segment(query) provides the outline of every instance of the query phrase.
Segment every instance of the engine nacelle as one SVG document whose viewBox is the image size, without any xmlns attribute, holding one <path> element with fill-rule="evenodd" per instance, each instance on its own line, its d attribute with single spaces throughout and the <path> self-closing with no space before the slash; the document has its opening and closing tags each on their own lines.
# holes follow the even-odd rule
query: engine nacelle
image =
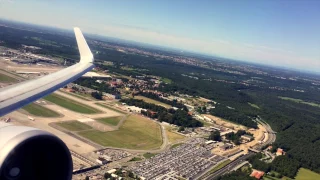
<svg viewBox="0 0 320 180">
<path fill-rule="evenodd" d="M 73 166 L 70 152 L 64 142 L 57 137 L 47 132 L 35 128 L 20 126 L 16 126 L 5 123 L 0 123 L 0 179 L 3 180 L 71 180 Z"/>
</svg>

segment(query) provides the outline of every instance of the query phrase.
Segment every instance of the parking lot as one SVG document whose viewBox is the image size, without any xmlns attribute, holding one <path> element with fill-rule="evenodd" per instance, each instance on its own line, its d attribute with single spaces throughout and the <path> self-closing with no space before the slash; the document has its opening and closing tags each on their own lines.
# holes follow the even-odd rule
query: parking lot
<svg viewBox="0 0 320 180">
<path fill-rule="evenodd" d="M 129 167 L 129 169 L 136 173 L 138 175 L 147 179 L 160 179 L 162 180 L 177 179 L 181 177 L 188 179 L 194 179 L 200 174 L 209 169 L 219 162 L 225 158 L 211 153 L 211 149 L 216 145 L 212 144 L 205 145 L 205 139 L 201 138 L 196 138 L 198 139 L 193 139 L 184 144 L 172 149 L 166 151 L 157 155 L 152 158 Z"/>
</svg>

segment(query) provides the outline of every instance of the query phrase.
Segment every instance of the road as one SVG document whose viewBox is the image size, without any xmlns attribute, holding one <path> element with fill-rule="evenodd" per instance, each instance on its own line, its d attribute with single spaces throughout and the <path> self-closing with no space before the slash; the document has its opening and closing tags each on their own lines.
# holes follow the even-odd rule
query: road
<svg viewBox="0 0 320 180">
<path fill-rule="evenodd" d="M 258 150 L 261 150 L 262 147 L 266 145 L 271 144 L 274 142 L 275 142 L 276 138 L 276 132 L 273 131 L 269 124 L 268 124 L 262 121 L 258 120 L 256 121 L 261 124 L 261 125 L 265 127 L 268 134 L 268 140 L 262 144 L 260 145 L 256 145 L 254 148 Z"/>
<path fill-rule="evenodd" d="M 202 179 L 214 179 L 225 174 L 229 172 L 234 168 L 243 162 L 249 157 L 254 155 L 255 153 L 250 151 L 248 154 L 244 155 L 233 161 L 231 163 L 224 167 L 220 169 L 214 173 L 206 177 L 202 177 Z M 260 151 L 263 146 L 270 144 L 274 142 L 275 142 L 276 138 L 275 132 L 272 129 L 268 124 L 259 120 L 257 120 L 258 122 L 259 123 L 265 127 L 268 134 L 268 138 L 266 142 L 262 144 L 254 146 L 253 148 L 258 150 Z"/>
<path fill-rule="evenodd" d="M 247 153 L 249 154 L 244 155 L 233 161 L 231 163 L 224 167 L 220 169 L 214 173 L 206 177 L 202 177 L 202 179 L 209 180 L 211 180 L 223 175 L 227 173 L 243 162 L 249 157 L 254 155 L 256 153 L 252 152 Z"/>
</svg>

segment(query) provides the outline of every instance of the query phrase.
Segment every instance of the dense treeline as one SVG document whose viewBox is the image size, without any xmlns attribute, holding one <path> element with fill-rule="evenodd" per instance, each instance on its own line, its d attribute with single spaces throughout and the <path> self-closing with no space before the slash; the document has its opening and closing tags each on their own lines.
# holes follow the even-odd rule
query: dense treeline
<svg viewBox="0 0 320 180">
<path fill-rule="evenodd" d="M 93 98 L 100 100 L 102 100 L 102 93 L 100 92 L 92 92 L 91 95 Z"/>
<path fill-rule="evenodd" d="M 256 155 L 249 158 L 248 159 L 248 160 L 252 165 L 253 168 L 256 169 L 266 172 L 268 172 L 272 170 L 275 171 L 280 174 L 288 177 L 293 178 L 295 177 L 297 172 L 300 167 L 300 163 L 296 160 L 285 155 L 286 156 L 278 156 L 274 159 L 272 163 L 267 163 L 260 160 L 263 157 L 261 153 L 256 154 Z"/>
<path fill-rule="evenodd" d="M 243 130 L 238 130 L 236 133 L 232 132 L 229 133 L 225 135 L 226 139 L 227 139 L 231 141 L 236 145 L 240 145 L 240 139 L 242 135 L 246 134 L 247 133 Z"/>
<path fill-rule="evenodd" d="M 141 108 L 157 112 L 157 114 L 152 114 L 152 118 L 158 118 L 158 120 L 162 122 L 162 121 L 180 126 L 189 127 L 198 127 L 203 126 L 202 122 L 196 120 L 192 118 L 193 117 L 188 114 L 188 112 L 181 109 L 176 110 L 176 111 L 172 109 L 167 109 L 161 106 L 155 105 L 156 104 L 147 103 L 142 100 L 132 99 L 124 99 L 120 100 L 120 101 L 127 104 L 127 105 L 140 107 Z M 151 113 L 145 112 L 141 112 L 147 115 L 151 115 Z"/>
<path fill-rule="evenodd" d="M 211 133 L 208 139 L 210 140 L 217 141 L 221 141 L 221 138 L 220 131 L 215 131 L 211 132 Z"/>
<path fill-rule="evenodd" d="M 264 172 L 269 172 L 271 169 L 271 164 L 269 164 L 260 160 L 262 157 L 263 159 L 263 157 L 262 153 L 258 153 L 254 155 L 247 159 L 251 164 L 252 166 L 252 168 L 263 171 Z"/>
<path fill-rule="evenodd" d="M 272 169 L 281 174 L 285 176 L 287 176 L 293 178 L 295 177 L 297 172 L 300 167 L 300 163 L 296 160 L 288 157 L 289 156 L 277 156 L 272 163 Z"/>
<path fill-rule="evenodd" d="M 187 110 L 186 106 L 181 103 L 180 103 L 176 100 L 171 101 L 166 99 L 164 99 L 158 96 L 157 94 L 149 92 L 140 92 L 139 94 L 146 97 L 159 101 L 163 103 L 171 105 L 173 107 L 182 108 L 186 110 L 187 112 Z"/>
<path fill-rule="evenodd" d="M 236 109 L 232 109 L 230 106 L 228 109 L 228 107 L 221 105 L 219 105 L 215 108 L 210 110 L 210 113 L 213 115 L 224 118 L 225 119 L 238 123 L 248 127 L 255 128 L 257 128 L 257 123 L 252 120 L 253 117 L 249 117 L 244 114 Z"/>
</svg>

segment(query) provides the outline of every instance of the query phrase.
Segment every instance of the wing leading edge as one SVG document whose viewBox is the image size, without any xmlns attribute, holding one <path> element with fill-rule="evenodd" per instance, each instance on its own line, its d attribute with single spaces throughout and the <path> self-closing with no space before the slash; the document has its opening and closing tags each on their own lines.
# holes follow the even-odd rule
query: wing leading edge
<svg viewBox="0 0 320 180">
<path fill-rule="evenodd" d="M 13 111 L 22 107 L 36 100 L 53 92 L 71 82 L 77 79 L 87 72 L 91 70 L 94 66 L 93 62 L 94 58 L 84 37 L 79 28 L 74 28 L 74 30 L 80 54 L 80 62 L 74 65 L 51 74 L 40 78 L 17 84 L 0 89 L 0 116 L 2 116 Z"/>
</svg>

